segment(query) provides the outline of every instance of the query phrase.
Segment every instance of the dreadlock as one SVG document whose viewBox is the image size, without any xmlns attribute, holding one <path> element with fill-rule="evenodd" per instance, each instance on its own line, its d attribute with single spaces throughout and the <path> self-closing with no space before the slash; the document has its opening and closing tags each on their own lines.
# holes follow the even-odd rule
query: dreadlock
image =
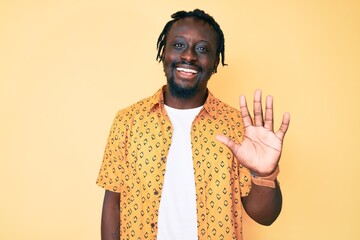
<svg viewBox="0 0 360 240">
<path fill-rule="evenodd" d="M 193 17 L 204 21 L 211 25 L 216 32 L 218 45 L 217 48 L 216 54 L 221 57 L 221 62 L 223 66 L 224 66 L 228 64 L 225 64 L 225 47 L 224 43 L 225 41 L 223 33 L 220 27 L 213 17 L 206 13 L 202 10 L 198 9 L 196 9 L 188 12 L 184 11 L 179 11 L 171 15 L 173 19 L 168 22 L 167 23 L 158 38 L 157 44 L 157 48 L 158 52 L 157 55 L 156 60 L 160 62 L 162 61 L 162 58 L 163 50 L 165 46 L 167 38 L 167 34 L 170 29 L 175 22 L 181 19 L 187 18 L 189 17 Z"/>
</svg>

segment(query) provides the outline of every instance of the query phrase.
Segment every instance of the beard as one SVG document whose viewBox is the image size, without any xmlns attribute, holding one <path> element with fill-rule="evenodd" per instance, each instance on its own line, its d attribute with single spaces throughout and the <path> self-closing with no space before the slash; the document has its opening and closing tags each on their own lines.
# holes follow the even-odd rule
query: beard
<svg viewBox="0 0 360 240">
<path fill-rule="evenodd" d="M 197 94 L 199 82 L 196 82 L 196 84 L 194 86 L 190 87 L 181 86 L 175 82 L 174 76 L 172 73 L 171 75 L 167 80 L 167 81 L 171 95 L 177 98 L 184 99 L 189 99 L 193 97 Z"/>
<path fill-rule="evenodd" d="M 194 85 L 189 87 L 183 86 L 175 82 L 174 72 L 176 67 L 176 63 L 174 61 L 171 65 L 172 70 L 169 77 L 165 70 L 165 74 L 167 79 L 167 84 L 168 84 L 171 95 L 177 98 L 184 99 L 189 99 L 193 97 L 198 93 L 198 89 L 201 81 L 200 80 L 196 81 Z M 200 67 L 196 67 L 201 71 L 202 70 Z"/>
</svg>

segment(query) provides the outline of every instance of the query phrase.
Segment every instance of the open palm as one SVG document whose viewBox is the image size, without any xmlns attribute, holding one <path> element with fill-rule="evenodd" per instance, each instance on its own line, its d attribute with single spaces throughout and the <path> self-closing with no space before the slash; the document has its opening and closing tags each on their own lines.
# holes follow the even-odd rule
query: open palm
<svg viewBox="0 0 360 240">
<path fill-rule="evenodd" d="M 263 115 L 261 99 L 261 90 L 256 90 L 254 97 L 254 120 L 253 122 L 249 113 L 245 97 L 240 95 L 240 109 L 244 124 L 245 130 L 245 135 L 243 140 L 240 144 L 236 143 L 226 136 L 218 135 L 216 138 L 230 149 L 241 164 L 250 170 L 260 176 L 266 176 L 272 173 L 277 167 L 280 159 L 284 137 L 289 125 L 290 119 L 289 113 L 285 113 L 283 116 L 282 123 L 279 129 L 276 133 L 273 130 L 273 100 L 270 95 L 266 99 L 265 115 Z"/>
</svg>

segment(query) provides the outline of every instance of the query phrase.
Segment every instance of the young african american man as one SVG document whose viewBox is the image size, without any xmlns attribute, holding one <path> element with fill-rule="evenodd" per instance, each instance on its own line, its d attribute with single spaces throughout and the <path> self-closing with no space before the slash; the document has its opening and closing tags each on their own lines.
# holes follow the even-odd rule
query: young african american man
<svg viewBox="0 0 360 240">
<path fill-rule="evenodd" d="M 266 98 L 264 115 L 262 109 L 261 90 L 254 91 L 254 118 L 252 119 L 244 96 L 240 96 L 240 110 L 233 108 L 214 97 L 207 87 L 208 81 L 216 71 L 220 61 L 224 65 L 225 53 L 223 32 L 213 18 L 200 9 L 188 12 L 180 11 L 172 15 L 173 19 L 166 24 L 157 42 L 158 53 L 157 58 L 163 65 L 167 83 L 152 96 L 144 99 L 118 112 L 111 127 L 97 184 L 105 189 L 101 228 L 102 240 L 119 239 L 189 240 L 194 239 L 242 239 L 242 208 L 246 211 L 250 217 L 260 224 L 269 225 L 275 221 L 281 211 L 282 203 L 281 191 L 276 178 L 279 172 L 278 165 L 282 150 L 284 136 L 288 128 L 290 117 L 289 113 L 284 114 L 281 126 L 276 133 L 273 129 L 273 101 L 271 95 Z"/>
</svg>

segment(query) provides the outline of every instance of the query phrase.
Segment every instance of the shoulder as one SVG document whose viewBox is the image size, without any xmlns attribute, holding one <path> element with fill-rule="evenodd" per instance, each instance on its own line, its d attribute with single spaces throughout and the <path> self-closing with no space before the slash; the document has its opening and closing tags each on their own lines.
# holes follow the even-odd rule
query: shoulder
<svg viewBox="0 0 360 240">
<path fill-rule="evenodd" d="M 227 130 L 222 132 L 222 134 L 224 134 L 231 138 L 235 141 L 237 142 L 241 142 L 243 138 L 244 134 L 244 126 L 242 117 L 239 109 L 235 108 L 224 102 L 218 99 L 216 99 L 216 105 L 215 109 L 216 122 L 226 127 Z"/>
<path fill-rule="evenodd" d="M 151 96 L 142 99 L 137 102 L 130 105 L 122 109 L 118 110 L 118 111 L 115 118 L 116 121 L 120 122 L 132 119 L 137 116 L 139 117 L 143 116 L 144 117 L 148 115 L 151 111 L 152 108 L 154 104 L 154 98 L 155 97 Z"/>
<path fill-rule="evenodd" d="M 217 98 L 210 93 L 209 98 L 208 107 L 210 108 L 209 111 L 214 111 L 217 113 L 216 115 L 225 119 L 236 121 L 242 121 L 242 118 L 239 109 L 232 106 L 228 104 Z"/>
</svg>

